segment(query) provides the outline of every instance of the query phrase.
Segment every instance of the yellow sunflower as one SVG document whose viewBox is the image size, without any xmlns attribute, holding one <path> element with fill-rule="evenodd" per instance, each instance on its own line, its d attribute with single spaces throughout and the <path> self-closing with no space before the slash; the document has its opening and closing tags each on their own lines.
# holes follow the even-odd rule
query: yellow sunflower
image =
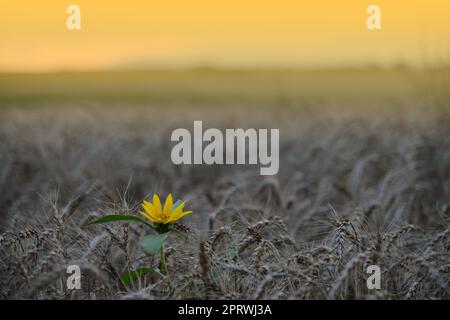
<svg viewBox="0 0 450 320">
<path fill-rule="evenodd" d="M 142 204 L 144 211 L 138 212 L 153 223 L 162 224 L 168 224 L 176 221 L 188 214 L 192 213 L 192 211 L 183 211 L 184 206 L 186 201 L 179 203 L 179 200 L 174 206 L 172 196 L 170 193 L 167 197 L 163 209 L 160 199 L 158 195 L 154 194 L 153 197 L 153 203 L 144 200 Z"/>
</svg>

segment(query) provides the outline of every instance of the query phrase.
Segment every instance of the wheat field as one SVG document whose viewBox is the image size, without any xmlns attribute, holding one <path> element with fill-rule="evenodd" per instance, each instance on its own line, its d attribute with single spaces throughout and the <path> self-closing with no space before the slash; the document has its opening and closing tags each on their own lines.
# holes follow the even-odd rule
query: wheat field
<svg viewBox="0 0 450 320">
<path fill-rule="evenodd" d="M 188 73 L 160 73 L 111 76 L 94 75 L 72 76 L 1 75 L 0 83 L 0 299 L 450 299 L 450 103 L 448 82 L 432 82 L 428 76 L 416 77 L 407 71 L 382 72 L 312 73 L 217 72 L 206 69 Z M 173 165 L 170 159 L 170 132 L 176 128 L 192 129 L 193 120 L 203 120 L 205 126 L 221 128 L 280 128 L 280 172 L 272 177 L 259 176 L 259 166 L 241 165 Z M 148 232 L 141 225 L 129 222 L 85 226 L 87 222 L 106 214 L 136 214 L 143 199 L 148 199 L 153 193 L 172 194 L 187 200 L 187 207 L 194 212 L 176 226 L 189 236 L 184 239 L 170 236 L 166 250 L 170 274 L 148 273 L 127 284 L 120 281 L 123 272 L 143 267 L 158 268 L 159 256 L 146 254 L 139 246 L 139 238 Z M 82 272 L 81 290 L 67 290 L 67 265 L 80 265 Z M 381 290 L 368 290 L 366 267 L 374 264 L 381 267 Z"/>
</svg>

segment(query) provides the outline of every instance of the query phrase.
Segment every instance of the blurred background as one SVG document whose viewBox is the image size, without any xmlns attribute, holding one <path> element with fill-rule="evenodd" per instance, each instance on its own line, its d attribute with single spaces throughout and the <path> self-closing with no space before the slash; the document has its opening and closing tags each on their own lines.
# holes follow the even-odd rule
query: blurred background
<svg viewBox="0 0 450 320">
<path fill-rule="evenodd" d="M 0 299 L 89 299 L 150 298 L 295 299 L 445 299 L 449 297 L 450 137 L 450 4 L 447 0 L 368 0 L 242 0 L 137 0 L 119 1 L 67 0 L 14 1 L 0 0 L 0 257 Z M 280 171 L 275 177 L 259 176 L 259 166 L 230 165 L 176 166 L 170 160 L 172 130 L 182 127 L 192 130 L 193 120 L 203 120 L 203 128 L 280 128 Z M 186 241 L 169 240 L 171 286 L 152 273 L 136 286 L 124 287 L 118 276 L 141 266 L 158 266 L 158 257 L 144 255 L 137 242 L 146 231 L 132 223 L 85 228 L 85 223 L 106 214 L 137 214 L 140 203 L 156 192 L 163 198 L 170 192 L 194 213 L 182 219 L 191 233 Z M 69 292 L 62 284 L 66 266 L 74 263 L 93 273 L 90 283 L 77 292 Z M 383 268 L 383 291 L 366 291 L 362 265 L 377 263 Z M 381 30 L 368 31 L 366 10 L 371 3 L 381 7 Z M 74 3 L 81 9 L 81 30 L 66 29 L 67 8 Z"/>
<path fill-rule="evenodd" d="M 83 0 L 71 1 L 42 0 L 38 2 L 2 1 L 0 17 L 0 108 L 4 171 L 2 180 L 5 186 L 13 182 L 22 187 L 28 185 L 32 194 L 37 180 L 46 193 L 60 187 L 61 196 L 71 197 L 85 181 L 100 180 L 110 192 L 126 185 L 131 176 L 141 180 L 131 184 L 137 200 L 153 190 L 191 192 L 188 184 L 197 181 L 200 194 L 207 186 L 208 170 L 218 177 L 242 169 L 209 167 L 185 184 L 173 186 L 162 172 L 184 176 L 191 174 L 190 167 L 174 168 L 170 160 L 170 131 L 180 127 L 191 128 L 194 120 L 203 120 L 205 127 L 232 128 L 240 127 L 279 128 L 281 132 L 281 165 L 279 179 L 291 179 L 293 172 L 310 173 L 318 181 L 326 179 L 325 168 L 337 161 L 331 173 L 344 180 L 366 152 L 404 158 L 402 146 L 439 148 L 447 139 L 450 108 L 450 19 L 450 4 L 441 0 L 397 2 L 380 0 L 375 3 L 381 8 L 381 30 L 368 30 L 366 24 L 370 2 L 358 0 L 329 1 L 319 0 L 314 2 L 287 0 L 214 1 L 196 0 L 104 2 Z M 81 30 L 70 30 L 66 27 L 67 9 L 72 3 L 80 7 Z M 2 210 L 6 216 L 22 190 L 4 194 Z M 103 170 L 118 165 L 112 176 Z M 348 159 L 334 159 L 338 154 L 348 154 Z M 317 167 L 309 168 L 311 159 L 317 162 Z M 383 149 L 386 141 L 393 144 Z"/>
<path fill-rule="evenodd" d="M 1 1 L 0 70 L 18 72 L 82 71 L 91 70 L 206 67 L 225 68 L 332 68 L 377 66 L 381 67 L 438 65 L 448 61 L 450 32 L 449 7 L 447 2 L 440 0 L 421 1 L 413 0 L 404 3 L 381 0 L 375 2 L 381 9 L 382 29 L 378 31 L 371 31 L 366 28 L 366 9 L 372 2 L 357 0 L 345 0 L 338 2 L 319 0 L 313 3 L 291 0 L 240 1 L 236 0 L 214 2 L 203 0 L 184 1 L 180 0 L 167 1 L 157 0 L 143 3 L 137 0 L 124 2 L 118 1 L 106 4 L 98 1 L 79 0 L 75 1 L 60 1 L 44 0 L 37 3 L 22 1 Z M 81 8 L 81 29 L 71 31 L 66 28 L 66 8 L 73 3 Z"/>
<path fill-rule="evenodd" d="M 330 1 L 320 0 L 313 2 L 288 0 L 242 1 L 237 0 L 214 2 L 203 0 L 184 1 L 180 0 L 143 2 L 136 0 L 111 2 L 107 4 L 97 1 L 59 1 L 45 0 L 40 2 L 2 1 L 0 19 L 0 97 L 1 103 L 75 98 L 92 100 L 101 99 L 149 102 L 157 100 L 195 99 L 215 103 L 227 98 L 259 98 L 262 103 L 271 97 L 289 100 L 292 95 L 300 95 L 305 97 L 354 95 L 369 96 L 405 95 L 416 84 L 418 70 L 427 70 L 439 75 L 447 72 L 450 53 L 450 6 L 443 0 L 396 2 L 380 0 L 375 3 L 381 8 L 381 30 L 367 30 L 367 8 L 372 2 L 357 0 Z M 72 4 L 79 5 L 81 12 L 81 30 L 66 29 L 67 7 Z M 420 77 L 425 83 L 433 79 Z"/>
</svg>

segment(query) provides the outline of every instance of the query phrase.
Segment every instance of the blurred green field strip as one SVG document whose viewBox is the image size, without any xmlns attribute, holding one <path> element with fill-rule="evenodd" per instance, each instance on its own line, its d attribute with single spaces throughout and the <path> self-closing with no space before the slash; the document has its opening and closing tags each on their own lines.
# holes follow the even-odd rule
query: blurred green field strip
<svg viewBox="0 0 450 320">
<path fill-rule="evenodd" d="M 126 71 L 104 72 L 70 72 L 37 74 L 0 74 L 0 105 L 20 104 L 75 102 L 92 101 L 110 103 L 160 103 L 177 102 L 205 104 L 236 102 L 271 104 L 287 103 L 307 99 L 331 100 L 336 99 L 370 99 L 382 97 L 392 99 L 409 95 L 415 91 L 419 82 L 426 82 L 424 75 L 405 69 L 386 70 L 376 69 L 350 70 L 295 71 L 283 70 L 206 70 L 172 71 Z"/>
</svg>

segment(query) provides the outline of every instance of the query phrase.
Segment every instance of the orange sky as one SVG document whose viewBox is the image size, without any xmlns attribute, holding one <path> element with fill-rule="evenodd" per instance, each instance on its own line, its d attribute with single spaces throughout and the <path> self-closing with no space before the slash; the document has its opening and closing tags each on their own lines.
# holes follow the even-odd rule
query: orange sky
<svg viewBox="0 0 450 320">
<path fill-rule="evenodd" d="M 295 0 L 145 0 L 110 1 L 96 0 L 45 0 L 35 1 L 13 0 L 0 0 L 0 71 L 35 71 L 78 70 L 127 67 L 183 67 L 187 66 L 250 67 L 318 67 L 372 64 L 387 65 L 402 63 L 420 64 L 440 61 L 450 57 L 450 1 L 446 0 L 339 0 L 317 0 L 313 1 Z M 366 7 L 371 4 L 380 5 L 382 12 L 382 31 L 369 31 L 366 27 Z M 69 4 L 78 4 L 81 9 L 81 31 L 69 31 L 66 27 L 66 9 Z"/>
</svg>

